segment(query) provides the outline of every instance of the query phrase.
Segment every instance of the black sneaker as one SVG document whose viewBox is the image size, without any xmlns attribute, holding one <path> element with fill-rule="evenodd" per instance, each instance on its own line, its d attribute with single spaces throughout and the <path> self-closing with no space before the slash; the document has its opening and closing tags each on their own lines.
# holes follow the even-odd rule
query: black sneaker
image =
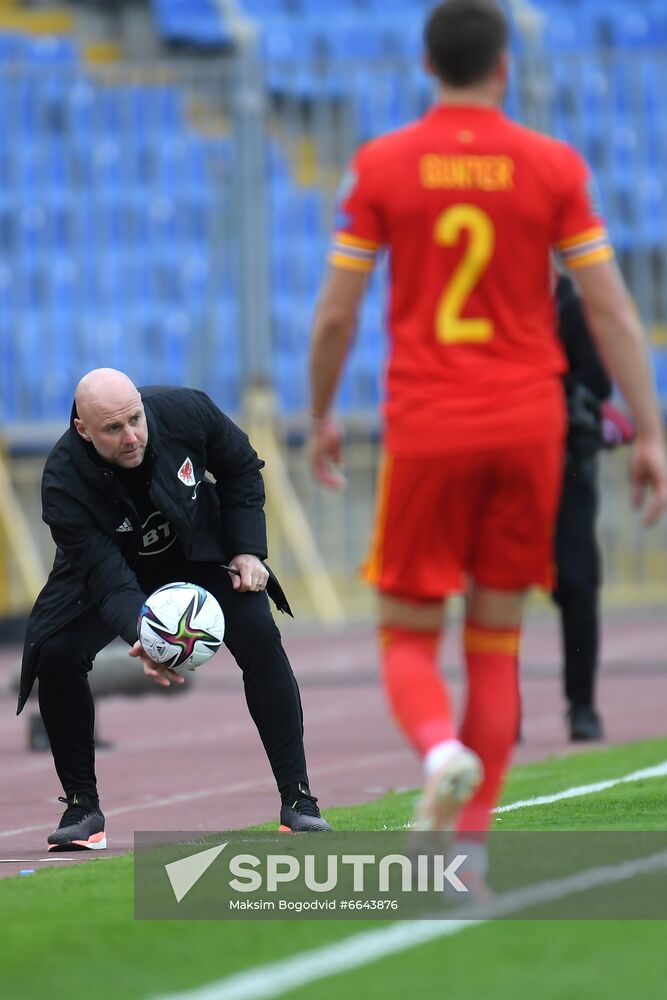
<svg viewBox="0 0 667 1000">
<path fill-rule="evenodd" d="M 298 784 L 288 791 L 283 797 L 280 814 L 280 832 L 320 832 L 331 831 L 332 827 L 322 818 L 317 803 L 317 799 L 312 796 L 308 787 L 302 784 Z"/>
<path fill-rule="evenodd" d="M 567 712 L 567 720 L 570 732 L 570 740 L 575 742 L 600 740 L 604 738 L 603 727 L 598 713 L 590 706 L 573 704 Z"/>
<path fill-rule="evenodd" d="M 58 828 L 47 839 L 49 849 L 58 851 L 86 849 L 97 850 L 105 849 L 107 845 L 105 833 L 105 819 L 96 800 L 82 793 L 74 793 L 66 798 L 59 797 L 59 801 L 66 803 L 67 807 L 61 818 Z"/>
</svg>

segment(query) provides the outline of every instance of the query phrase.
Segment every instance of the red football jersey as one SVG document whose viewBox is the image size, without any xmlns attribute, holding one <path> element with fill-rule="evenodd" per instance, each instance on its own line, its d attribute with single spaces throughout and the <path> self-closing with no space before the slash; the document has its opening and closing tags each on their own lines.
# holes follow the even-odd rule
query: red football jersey
<svg viewBox="0 0 667 1000">
<path fill-rule="evenodd" d="M 558 436 L 564 433 L 564 410 L 559 375 L 566 367 L 557 334 L 553 297 L 553 250 L 572 268 L 612 257 L 612 250 L 591 190 L 592 180 L 586 164 L 572 147 L 511 122 L 500 110 L 476 106 L 438 105 L 416 123 L 363 145 L 343 182 L 337 231 L 329 260 L 334 266 L 370 272 L 382 247 L 389 249 L 390 294 L 388 325 L 390 340 L 386 400 L 387 447 L 395 453 L 440 452 L 487 448 Z"/>
</svg>

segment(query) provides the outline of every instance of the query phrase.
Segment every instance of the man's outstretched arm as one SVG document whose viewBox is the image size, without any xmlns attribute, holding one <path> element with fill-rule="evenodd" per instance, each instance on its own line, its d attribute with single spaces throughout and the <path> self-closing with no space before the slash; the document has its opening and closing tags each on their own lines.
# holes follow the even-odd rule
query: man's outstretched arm
<svg viewBox="0 0 667 1000">
<path fill-rule="evenodd" d="M 368 273 L 334 267 L 329 271 L 318 300 L 311 333 L 310 364 L 310 407 L 312 423 L 309 444 L 311 468 L 317 480 L 330 487 L 340 489 L 344 487 L 345 481 L 338 468 L 341 462 L 341 430 L 331 416 L 331 410 L 340 381 L 346 357 L 355 336 L 359 310 L 368 280 Z"/>
</svg>

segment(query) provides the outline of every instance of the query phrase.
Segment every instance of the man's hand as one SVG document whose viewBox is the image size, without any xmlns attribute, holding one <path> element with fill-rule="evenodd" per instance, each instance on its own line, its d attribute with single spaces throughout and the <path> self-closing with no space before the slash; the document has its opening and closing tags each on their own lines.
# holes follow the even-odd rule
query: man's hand
<svg viewBox="0 0 667 1000">
<path fill-rule="evenodd" d="M 311 467 L 314 477 L 322 484 L 332 489 L 341 490 L 345 489 L 347 482 L 340 469 L 342 461 L 342 431 L 338 423 L 330 416 L 314 419 L 309 438 L 308 448 Z"/>
<path fill-rule="evenodd" d="M 632 500 L 636 507 L 644 507 L 643 523 L 647 526 L 655 524 L 667 506 L 667 464 L 664 446 L 662 440 L 654 438 L 646 439 L 638 436 L 633 446 L 630 464 L 630 478 L 632 486 Z M 647 499 L 645 493 L 649 491 Z"/>
<path fill-rule="evenodd" d="M 242 592 L 252 591 L 257 592 L 264 590 L 269 578 L 268 571 L 256 556 L 248 554 L 241 554 L 236 556 L 230 561 L 229 566 L 237 571 L 239 575 L 230 573 L 233 589 Z"/>
<path fill-rule="evenodd" d="M 178 684 L 184 684 L 185 678 L 167 666 L 156 662 L 150 658 L 141 645 L 140 641 L 137 641 L 129 651 L 128 656 L 139 658 L 143 665 L 143 669 L 145 674 L 161 686 L 169 686 L 172 681 Z"/>
</svg>

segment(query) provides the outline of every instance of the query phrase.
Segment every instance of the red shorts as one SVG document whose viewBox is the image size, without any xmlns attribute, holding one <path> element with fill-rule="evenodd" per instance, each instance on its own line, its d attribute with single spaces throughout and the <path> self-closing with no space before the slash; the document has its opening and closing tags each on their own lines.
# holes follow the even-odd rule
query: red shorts
<svg viewBox="0 0 667 1000">
<path fill-rule="evenodd" d="M 534 584 L 550 590 L 553 580 L 553 541 L 564 463 L 563 441 L 555 440 L 490 451 L 416 457 L 385 455 L 380 469 L 374 537 L 363 571 L 364 578 L 383 592 L 408 599 L 436 599 L 465 589 L 467 577 L 486 587 L 502 590 L 522 590 Z"/>
</svg>

